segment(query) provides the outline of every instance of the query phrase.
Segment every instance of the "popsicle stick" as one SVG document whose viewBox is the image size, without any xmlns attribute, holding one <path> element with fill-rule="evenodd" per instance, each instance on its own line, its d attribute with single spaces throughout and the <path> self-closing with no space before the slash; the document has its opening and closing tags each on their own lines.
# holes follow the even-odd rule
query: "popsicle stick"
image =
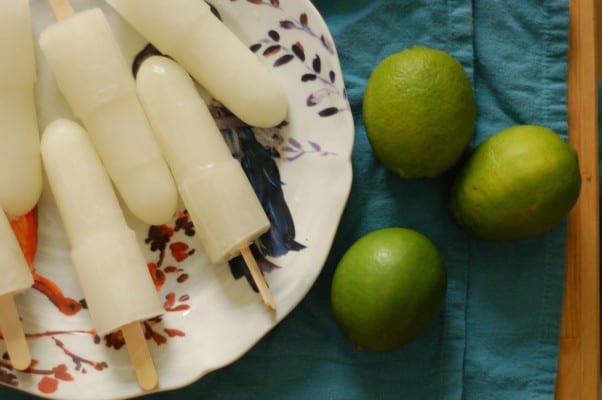
<svg viewBox="0 0 602 400">
<path fill-rule="evenodd" d="M 48 2 L 56 19 L 59 20 L 65 19 L 74 14 L 74 11 L 71 4 L 69 0 L 48 0 Z"/>
<path fill-rule="evenodd" d="M 139 386 L 145 390 L 152 390 L 158 385 L 158 378 L 156 369 L 149 351 L 142 327 L 139 322 L 133 322 L 122 327 L 122 332 L 128 353 L 135 370 Z"/>
<path fill-rule="evenodd" d="M 276 306 L 268 287 L 252 254 L 248 246 L 240 249 L 241 253 L 257 287 L 262 298 L 264 303 L 269 310 L 276 311 Z"/>
<path fill-rule="evenodd" d="M 31 360 L 31 356 L 16 307 L 13 298 L 11 294 L 0 296 L 0 331 L 3 337 L 11 363 L 15 369 L 24 370 L 29 367 Z"/>
</svg>

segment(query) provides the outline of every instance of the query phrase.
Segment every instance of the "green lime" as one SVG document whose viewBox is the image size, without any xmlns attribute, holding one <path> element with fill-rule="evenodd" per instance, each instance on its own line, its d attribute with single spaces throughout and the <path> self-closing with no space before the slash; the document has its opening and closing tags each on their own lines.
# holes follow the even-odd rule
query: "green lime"
<svg viewBox="0 0 602 400">
<path fill-rule="evenodd" d="M 540 126 L 526 125 L 518 125 L 494 134 L 478 146 L 461 169 L 452 187 L 450 199 L 450 209 L 454 219 L 462 228 L 480 238 L 499 241 L 516 240 L 540 234 L 553 228 L 565 218 L 575 203 L 579 195 L 581 182 L 577 152 L 553 131 Z"/>
<path fill-rule="evenodd" d="M 414 339 L 423 332 L 440 309 L 444 300 L 447 284 L 447 274 L 441 255 L 433 243 L 425 236 L 413 230 L 393 227 L 374 231 L 365 235 L 355 242 L 346 252 L 336 268 L 331 287 L 331 305 L 335 319 L 345 336 L 357 346 L 379 351 L 386 351 L 400 346 Z"/>
<path fill-rule="evenodd" d="M 388 168 L 403 178 L 426 178 L 438 176 L 455 164 L 464 152 L 473 135 L 476 111 L 474 96 L 471 83 L 461 64 L 452 56 L 440 50 L 416 46 L 391 55 L 380 62 L 369 77 L 363 99 L 363 118 L 368 138 L 375 155 Z"/>
</svg>

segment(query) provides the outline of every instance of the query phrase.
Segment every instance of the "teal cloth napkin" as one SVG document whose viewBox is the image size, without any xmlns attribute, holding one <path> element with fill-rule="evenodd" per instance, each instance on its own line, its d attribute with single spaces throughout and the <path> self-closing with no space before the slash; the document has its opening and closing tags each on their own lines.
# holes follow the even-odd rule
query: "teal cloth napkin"
<svg viewBox="0 0 602 400">
<path fill-rule="evenodd" d="M 403 181 L 389 172 L 374 158 L 366 138 L 361 109 L 363 93 L 370 73 L 380 59 L 417 43 L 446 50 L 460 60 L 473 81 L 479 113 L 473 147 L 494 132 L 515 124 L 542 124 L 567 137 L 565 85 L 568 26 L 567 0 L 525 0 L 512 2 L 493 0 L 314 0 L 315 5 L 326 20 L 337 45 L 356 127 L 353 157 L 354 178 L 351 193 L 326 265 L 310 292 L 297 308 L 240 360 L 180 390 L 147 396 L 153 400 L 192 399 L 298 399 L 383 400 L 391 399 L 450 400 L 532 400 L 553 398 L 564 271 L 566 224 L 542 236 L 514 243 L 498 244 L 476 240 L 457 228 L 446 210 L 447 191 L 455 169 L 434 180 Z M 423 336 L 401 349 L 385 353 L 359 351 L 346 341 L 336 326 L 329 305 L 330 285 L 335 267 L 345 250 L 363 234 L 388 226 L 408 227 L 424 233 L 439 247 L 448 268 L 449 286 L 444 308 Z M 27 399 L 31 396 L 2 387 L 0 397 L 8 400 Z"/>
</svg>

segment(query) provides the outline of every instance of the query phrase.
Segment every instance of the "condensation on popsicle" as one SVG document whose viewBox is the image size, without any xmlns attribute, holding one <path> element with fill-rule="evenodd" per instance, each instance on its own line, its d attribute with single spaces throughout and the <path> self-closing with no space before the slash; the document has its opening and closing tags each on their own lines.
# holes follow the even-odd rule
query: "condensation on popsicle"
<svg viewBox="0 0 602 400">
<path fill-rule="evenodd" d="M 29 2 L 25 0 L 0 0 L 0 53 L 3 57 L 0 63 L 0 143 L 0 206 L 11 216 L 24 215 L 37 204 L 42 190 L 42 171 L 39 150 L 39 131 L 37 123 L 34 89 L 36 78 L 36 69 L 33 37 L 30 18 Z"/>
<path fill-rule="evenodd" d="M 241 41 L 238 37 L 213 15 L 208 5 L 203 0 L 106 0 L 110 5 L 143 36 L 164 54 L 174 58 L 199 83 L 212 95 L 239 118 L 251 126 L 264 127 L 276 126 L 286 118 L 288 106 L 286 96 L 282 86 L 276 77 Z"/>
<path fill-rule="evenodd" d="M 71 255 L 76 273 L 97 331 L 101 335 L 114 331 L 129 323 L 154 317 L 163 313 L 162 303 L 155 289 L 143 255 L 134 233 L 128 226 L 109 178 L 85 130 L 75 122 L 63 118 L 52 122 L 44 131 L 41 144 L 42 157 L 52 191 L 71 246 Z"/>
<path fill-rule="evenodd" d="M 178 197 L 175 184 L 150 128 L 136 95 L 134 82 L 105 16 L 100 9 L 90 9 L 72 15 L 48 27 L 40 34 L 39 43 L 53 73 L 57 83 L 75 115 L 80 118 L 91 138 L 110 176 L 130 211 L 144 222 L 151 224 L 166 223 L 175 213 Z"/>
</svg>

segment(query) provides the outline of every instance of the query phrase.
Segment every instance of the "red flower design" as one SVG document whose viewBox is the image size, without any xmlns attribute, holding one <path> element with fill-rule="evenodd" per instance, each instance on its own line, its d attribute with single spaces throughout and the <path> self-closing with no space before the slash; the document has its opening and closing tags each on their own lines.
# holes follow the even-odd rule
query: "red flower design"
<svg viewBox="0 0 602 400">
<path fill-rule="evenodd" d="M 166 280 L 166 278 L 165 274 L 162 270 L 158 268 L 156 263 L 150 261 L 147 265 L 150 274 L 154 283 L 155 287 L 157 291 L 160 291 L 164 284 Z"/>
<path fill-rule="evenodd" d="M 72 381 L 74 380 L 73 376 L 69 374 L 67 366 L 65 364 L 61 364 L 53 368 L 54 377 L 60 380 L 67 381 Z"/>
<path fill-rule="evenodd" d="M 45 376 L 41 378 L 41 379 L 38 383 L 38 390 L 43 393 L 48 394 L 55 393 L 58 388 L 59 381 L 57 379 L 47 376 Z"/>
<path fill-rule="evenodd" d="M 28 264 L 34 279 L 34 283 L 33 288 L 47 297 L 57 308 L 61 312 L 66 315 L 73 315 L 78 313 L 81 309 L 81 304 L 77 301 L 64 295 L 61 289 L 55 282 L 40 274 L 35 270 L 34 261 L 37 246 L 38 218 L 38 210 L 37 206 L 25 214 L 20 216 L 9 218 L 10 224 Z"/>
<path fill-rule="evenodd" d="M 167 334 L 170 337 L 174 337 L 178 336 L 181 337 L 186 336 L 185 332 L 181 331 L 182 330 L 166 328 L 164 330 Z"/>
<path fill-rule="evenodd" d="M 183 242 L 174 242 L 169 245 L 173 258 L 178 262 L 182 262 L 184 260 L 190 255 L 189 250 L 189 245 Z"/>
</svg>

